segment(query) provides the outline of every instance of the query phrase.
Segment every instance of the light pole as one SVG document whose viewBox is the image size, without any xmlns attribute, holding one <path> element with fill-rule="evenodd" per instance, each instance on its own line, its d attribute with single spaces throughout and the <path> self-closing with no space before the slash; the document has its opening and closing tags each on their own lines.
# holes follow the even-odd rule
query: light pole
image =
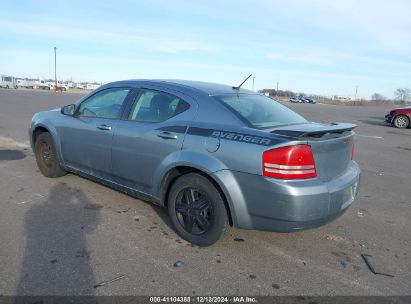
<svg viewBox="0 0 411 304">
<path fill-rule="evenodd" d="M 253 76 L 252 89 L 254 92 L 254 84 L 255 76 Z"/>
<path fill-rule="evenodd" d="M 278 95 L 278 87 L 279 83 L 277 79 L 276 93 L 276 98 Z"/>
<path fill-rule="evenodd" d="M 57 47 L 54 47 L 54 57 L 55 61 L 54 59 L 55 67 L 55 91 L 57 91 L 57 81 L 56 66 L 56 53 Z"/>
</svg>

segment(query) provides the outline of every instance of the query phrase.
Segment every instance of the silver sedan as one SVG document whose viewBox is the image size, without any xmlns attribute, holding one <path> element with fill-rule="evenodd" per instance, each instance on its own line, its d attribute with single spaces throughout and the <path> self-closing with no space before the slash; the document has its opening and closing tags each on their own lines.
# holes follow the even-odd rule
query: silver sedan
<svg viewBox="0 0 411 304">
<path fill-rule="evenodd" d="M 276 101 L 251 91 L 229 86 L 201 82 L 158 80 L 132 80 L 111 83 L 103 86 L 73 104 L 61 108 L 35 114 L 28 132 L 40 171 L 47 177 L 58 177 L 71 172 L 115 188 L 128 194 L 167 208 L 176 231 L 185 240 L 201 246 L 207 246 L 216 242 L 230 226 L 271 231 L 293 231 L 319 226 L 342 214 L 352 203 L 358 191 L 360 170 L 353 158 L 355 125 L 344 123 L 319 123 L 309 122 L 299 115 Z"/>
</svg>

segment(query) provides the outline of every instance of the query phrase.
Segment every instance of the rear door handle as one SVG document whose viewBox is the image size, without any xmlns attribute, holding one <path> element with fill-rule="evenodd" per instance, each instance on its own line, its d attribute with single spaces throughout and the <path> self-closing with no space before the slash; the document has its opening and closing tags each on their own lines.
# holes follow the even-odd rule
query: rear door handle
<svg viewBox="0 0 411 304">
<path fill-rule="evenodd" d="M 176 139 L 179 137 L 176 134 L 168 132 L 164 131 L 166 132 L 162 132 L 156 135 L 159 137 L 165 139 Z"/>
<path fill-rule="evenodd" d="M 111 130 L 111 126 L 109 126 L 102 124 L 104 125 L 100 125 L 96 127 L 101 130 L 105 130 L 110 131 Z"/>
</svg>

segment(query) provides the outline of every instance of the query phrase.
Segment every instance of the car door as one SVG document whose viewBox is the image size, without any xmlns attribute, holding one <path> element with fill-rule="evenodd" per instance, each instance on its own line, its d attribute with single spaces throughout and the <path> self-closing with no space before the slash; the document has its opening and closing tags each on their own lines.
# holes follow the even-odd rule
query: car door
<svg viewBox="0 0 411 304">
<path fill-rule="evenodd" d="M 97 177 L 110 180 L 112 171 L 111 160 L 111 153 L 113 134 L 113 130 L 123 111 L 127 97 L 131 90 L 130 88 L 110 88 L 99 91 L 82 102 L 77 108 L 75 114 L 67 119 L 64 126 L 60 131 L 62 153 L 65 164 L 72 168 Z"/>
<path fill-rule="evenodd" d="M 197 105 L 194 100 L 155 89 L 140 89 L 137 95 L 131 102 L 125 119 L 119 121 L 114 131 L 112 155 L 113 167 L 113 175 L 118 183 L 151 196 L 154 176 L 167 163 L 166 159 L 171 159 L 177 156 L 182 147 L 186 129 L 188 124 L 193 118 L 197 109 Z"/>
</svg>

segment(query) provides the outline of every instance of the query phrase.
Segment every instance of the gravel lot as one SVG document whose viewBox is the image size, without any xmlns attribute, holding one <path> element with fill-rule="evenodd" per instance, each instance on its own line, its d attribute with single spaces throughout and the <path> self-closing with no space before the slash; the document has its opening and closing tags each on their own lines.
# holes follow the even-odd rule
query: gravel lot
<svg viewBox="0 0 411 304">
<path fill-rule="evenodd" d="M 355 158 L 362 168 L 362 183 L 357 200 L 343 216 L 326 226 L 302 232 L 285 234 L 231 229 L 224 240 L 209 248 L 194 247 L 178 237 L 172 229 L 165 210 L 72 174 L 56 179 L 48 179 L 39 174 L 32 151 L 28 146 L 27 131 L 31 117 L 35 112 L 59 107 L 79 99 L 82 94 L 76 94 L 0 89 L 0 295 L 267 295 L 411 295 L 411 129 L 401 130 L 390 127 L 382 122 L 388 108 L 378 107 L 349 107 L 303 104 L 286 104 L 310 120 L 352 122 L 357 124 L 356 149 Z M 390 274 L 394 277 L 371 274 L 361 257 L 362 253 L 372 255 L 371 262 L 377 271 Z M 93 288 L 97 283 L 118 279 L 101 287 Z M 180 267 L 172 266 L 178 261 L 183 262 Z"/>
</svg>

